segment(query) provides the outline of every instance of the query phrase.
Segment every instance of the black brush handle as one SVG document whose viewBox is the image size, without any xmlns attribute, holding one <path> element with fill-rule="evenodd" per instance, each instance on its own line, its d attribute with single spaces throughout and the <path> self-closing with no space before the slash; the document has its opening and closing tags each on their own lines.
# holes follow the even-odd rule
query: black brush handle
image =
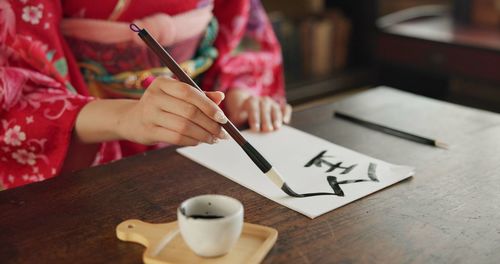
<svg viewBox="0 0 500 264">
<path fill-rule="evenodd" d="M 409 140 L 420 143 L 435 146 L 435 140 L 430 139 L 426 138 L 406 132 L 391 128 L 364 120 L 355 117 L 336 111 L 335 110 L 334 116 L 368 128 L 388 134 Z"/>
<path fill-rule="evenodd" d="M 242 148 L 245 152 L 263 173 L 266 173 L 271 170 L 272 166 L 250 143 L 246 142 L 245 142 Z"/>
</svg>

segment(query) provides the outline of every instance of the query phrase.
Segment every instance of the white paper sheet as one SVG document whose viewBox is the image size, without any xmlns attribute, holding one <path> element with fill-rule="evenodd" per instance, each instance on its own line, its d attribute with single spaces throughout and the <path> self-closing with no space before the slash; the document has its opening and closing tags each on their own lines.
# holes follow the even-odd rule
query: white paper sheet
<svg viewBox="0 0 500 264">
<path fill-rule="evenodd" d="M 263 134 L 244 131 L 243 135 L 281 174 L 288 186 L 297 193 L 326 192 L 332 193 L 334 192 L 327 180 L 327 176 L 335 176 L 338 183 L 348 180 L 362 179 L 367 181 L 341 184 L 337 185 L 342 189 L 344 196 L 335 195 L 300 198 L 290 197 L 270 181 L 247 156 L 234 140 L 225 140 L 213 145 L 203 144 L 193 147 L 178 148 L 179 153 L 208 168 L 278 203 L 312 218 L 316 217 L 409 177 L 415 173 L 412 167 L 394 165 L 350 150 L 309 134 L 284 125 L 280 130 L 276 132 Z M 376 165 L 375 173 L 378 182 L 372 181 L 368 175 L 368 168 L 372 162 Z M 326 150 L 321 162 L 317 159 L 317 163 L 305 168 L 305 165 L 320 153 Z M 349 173 L 341 174 L 346 171 L 340 167 L 348 167 L 357 164 Z M 341 162 L 339 169 L 334 167 L 333 171 L 327 172 L 332 166 Z"/>
</svg>

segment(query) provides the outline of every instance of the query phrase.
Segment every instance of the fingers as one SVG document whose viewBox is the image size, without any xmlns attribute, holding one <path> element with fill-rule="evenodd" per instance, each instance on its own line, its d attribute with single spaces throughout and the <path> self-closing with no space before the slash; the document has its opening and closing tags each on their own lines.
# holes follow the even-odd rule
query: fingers
<svg viewBox="0 0 500 264">
<path fill-rule="evenodd" d="M 280 106 L 276 103 L 275 102 L 272 106 L 271 116 L 273 121 L 273 125 L 275 130 L 279 129 L 282 125 L 283 121 L 283 115 Z"/>
<path fill-rule="evenodd" d="M 170 131 L 176 132 L 181 136 L 196 140 L 198 142 L 203 142 L 211 144 L 218 142 L 218 138 L 207 131 L 201 127 L 189 120 L 180 116 L 171 113 L 159 111 L 162 113 L 158 113 L 157 117 L 155 120 L 155 125 L 164 128 L 168 129 Z"/>
<path fill-rule="evenodd" d="M 163 94 L 156 97 L 157 103 L 160 107 L 161 110 L 165 113 L 171 113 L 186 120 L 209 133 L 209 134 L 219 138 L 224 139 L 229 138 L 227 134 L 222 128 L 220 124 L 211 119 L 195 106 L 186 102 L 171 96 Z M 164 124 L 168 123 L 164 114 L 159 113 L 158 115 L 161 120 Z M 201 138 L 194 137 L 203 142 L 211 143 Z M 176 121 L 180 121 L 178 118 L 174 117 Z"/>
<path fill-rule="evenodd" d="M 285 124 L 289 124 L 291 120 L 292 112 L 292 107 L 288 104 L 286 104 L 281 106 L 283 115 L 283 121 Z"/>
<path fill-rule="evenodd" d="M 252 130 L 256 132 L 262 131 L 263 132 L 270 132 L 279 129 L 283 123 L 289 123 L 291 118 L 292 109 L 290 105 L 284 105 L 282 106 L 269 97 L 258 97 L 252 96 L 246 100 L 240 112 L 242 113 L 246 113 L 248 117 L 248 122 Z"/>
<path fill-rule="evenodd" d="M 246 111 L 248 116 L 248 120 L 250 127 L 252 131 L 259 132 L 261 127 L 260 110 L 260 106 L 259 101 L 258 99 L 254 97 L 250 97 L 250 98 L 246 100 L 243 106 L 244 111 Z"/>
<path fill-rule="evenodd" d="M 200 91 L 188 85 L 174 80 L 163 78 L 158 78 L 154 81 L 158 80 L 160 89 L 165 93 L 176 98 L 186 102 L 195 106 L 199 109 L 207 116 L 213 120 L 219 123 L 223 124 L 227 122 L 227 118 L 217 105 L 211 99 L 206 96 Z"/>
<path fill-rule="evenodd" d="M 212 101 L 218 105 L 223 101 L 225 97 L 224 93 L 217 91 L 213 91 L 215 92 L 205 92 L 205 93 Z"/>
<path fill-rule="evenodd" d="M 260 100 L 260 111 L 261 123 L 262 131 L 267 132 L 273 131 L 274 129 L 271 119 L 271 111 L 273 102 L 272 101 L 269 97 L 265 97 Z"/>
<path fill-rule="evenodd" d="M 200 142 L 197 140 L 187 136 L 182 135 L 176 132 L 170 130 L 163 127 L 154 127 L 152 130 L 152 136 L 155 140 L 154 144 L 155 143 L 164 142 L 168 142 L 176 145 L 187 146 L 194 146 L 199 144 Z"/>
</svg>

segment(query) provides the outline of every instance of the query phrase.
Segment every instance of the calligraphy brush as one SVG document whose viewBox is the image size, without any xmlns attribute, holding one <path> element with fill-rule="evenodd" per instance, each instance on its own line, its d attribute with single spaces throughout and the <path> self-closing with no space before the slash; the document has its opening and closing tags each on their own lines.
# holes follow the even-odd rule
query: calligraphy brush
<svg viewBox="0 0 500 264">
<path fill-rule="evenodd" d="M 343 119 L 362 126 L 378 131 L 395 136 L 419 143 L 436 147 L 446 149 L 448 149 L 448 145 L 446 143 L 440 142 L 436 140 L 427 138 L 399 130 L 364 120 L 358 118 L 338 111 L 334 111 L 333 116 L 338 118 Z"/>
<path fill-rule="evenodd" d="M 238 144 L 263 173 L 275 184 L 288 195 L 296 197 L 300 195 L 289 188 L 279 173 L 240 133 L 236 127 L 229 120 L 225 123 L 221 125 Z M 146 29 L 141 29 L 135 24 L 131 24 L 130 29 L 135 32 L 137 32 L 139 36 L 147 45 L 176 76 L 181 81 L 201 91 L 201 89 L 181 68 L 165 49 L 152 37 Z"/>
</svg>

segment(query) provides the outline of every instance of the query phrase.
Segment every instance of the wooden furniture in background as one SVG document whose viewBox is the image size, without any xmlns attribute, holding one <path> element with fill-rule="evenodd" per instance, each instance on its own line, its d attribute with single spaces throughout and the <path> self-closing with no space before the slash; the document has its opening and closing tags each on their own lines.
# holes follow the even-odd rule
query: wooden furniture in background
<svg viewBox="0 0 500 264">
<path fill-rule="evenodd" d="M 273 227 L 279 231 L 278 240 L 265 259 L 264 263 L 439 263 L 494 263 L 499 261 L 500 185 L 500 115 L 441 102 L 386 88 L 377 88 L 353 96 L 338 102 L 295 112 L 291 123 L 295 127 L 354 150 L 392 163 L 416 166 L 416 174 L 409 179 L 312 220 L 296 212 L 279 205 L 177 154 L 174 147 L 145 153 L 103 166 L 91 168 L 38 183 L 0 192 L 0 258 L 3 263 L 140 263 L 144 247 L 120 241 L 115 236 L 115 226 L 127 219 L 140 219 L 154 224 L 176 220 L 176 210 L 180 203 L 189 197 L 208 193 L 225 194 L 239 199 L 245 206 L 245 222 Z M 378 123 L 441 139 L 451 145 L 450 151 L 419 144 L 361 127 L 339 119 L 331 119 L 334 108 Z"/>
<path fill-rule="evenodd" d="M 378 4 L 378 16 L 383 16 L 399 11 L 414 7 L 425 5 L 449 5 L 455 0 L 400 0 L 396 1 L 392 0 L 377 0 Z"/>
<path fill-rule="evenodd" d="M 447 75 L 461 75 L 490 80 L 500 83 L 500 31 L 481 29 L 454 24 L 451 17 L 437 17 L 405 22 L 383 29 L 378 41 L 377 52 L 380 60 L 412 67 L 426 71 L 440 73 Z"/>
<path fill-rule="evenodd" d="M 380 70 L 380 83 L 438 98 L 500 112 L 500 29 L 486 28 L 457 22 L 450 14 L 434 17 L 427 17 L 406 21 L 381 28 L 378 38 L 376 52 Z M 469 84 L 465 92 L 465 83 Z M 472 81 L 476 85 L 469 85 Z M 494 96 L 483 96 L 485 94 Z"/>
<path fill-rule="evenodd" d="M 494 29 L 500 29 L 500 0 L 454 0 L 454 16 L 456 21 L 460 23 L 465 25 L 469 25 L 477 27 L 486 27 Z"/>
<path fill-rule="evenodd" d="M 377 9 L 375 0 L 353 0 L 349 1 L 331 0 L 313 0 L 309 1 L 295 0 L 263 0 L 264 6 L 269 13 L 277 34 L 282 43 L 283 48 L 287 95 L 288 101 L 294 105 L 352 89 L 374 84 L 376 76 L 373 65 L 373 45 L 376 34 L 375 20 Z M 344 42 L 349 44 L 344 48 L 338 49 Z M 339 28 L 341 32 L 335 32 Z"/>
</svg>

